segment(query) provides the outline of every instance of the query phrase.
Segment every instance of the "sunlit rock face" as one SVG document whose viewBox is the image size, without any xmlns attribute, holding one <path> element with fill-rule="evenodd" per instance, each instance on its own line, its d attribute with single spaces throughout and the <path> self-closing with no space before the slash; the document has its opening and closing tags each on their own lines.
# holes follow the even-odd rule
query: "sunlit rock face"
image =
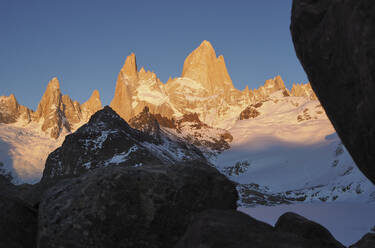
<svg viewBox="0 0 375 248">
<path fill-rule="evenodd" d="M 151 114 L 158 114 L 169 119 L 178 119 L 184 117 L 182 116 L 196 113 L 201 121 L 210 126 L 222 128 L 227 128 L 237 120 L 239 115 L 245 108 L 254 103 L 265 100 L 273 93 L 280 90 L 284 90 L 287 97 L 291 94 L 285 87 L 283 80 L 280 76 L 267 80 L 264 85 L 257 89 L 251 90 L 247 87 L 242 91 L 235 88 L 227 70 L 223 55 L 217 56 L 213 47 L 209 41 L 203 41 L 198 48 L 197 48 L 188 55 L 184 63 L 181 77 L 175 78 L 171 78 L 164 84 L 158 79 L 155 73 L 149 71 L 145 71 L 143 67 L 138 71 L 135 54 L 132 54 L 127 57 L 125 63 L 118 76 L 114 97 L 110 106 L 123 118 L 128 121 L 139 113 L 143 111 L 144 107 L 148 107 Z M 303 90 L 297 91 L 298 96 L 303 95 L 309 95 L 304 91 L 313 91 L 308 86 L 303 86 Z"/>
<path fill-rule="evenodd" d="M 375 24 L 374 19 L 375 5 L 374 1 L 368 0 L 326 1 L 294 0 L 291 21 L 291 31 L 297 55 L 307 73 L 313 88 L 326 111 L 329 118 L 360 169 L 375 184 L 375 55 L 374 45 L 375 33 Z"/>
<path fill-rule="evenodd" d="M 26 107 L 19 104 L 13 94 L 9 95 L 11 96 L 0 96 L 0 123 L 3 123 L 8 124 L 17 122 L 19 119 L 27 123 L 31 122 L 31 117 L 32 111 Z"/>
</svg>

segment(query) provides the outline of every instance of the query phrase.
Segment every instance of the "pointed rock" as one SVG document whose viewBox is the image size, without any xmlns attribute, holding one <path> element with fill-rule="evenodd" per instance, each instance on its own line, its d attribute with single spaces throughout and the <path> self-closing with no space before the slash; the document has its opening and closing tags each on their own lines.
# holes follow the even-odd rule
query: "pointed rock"
<svg viewBox="0 0 375 248">
<path fill-rule="evenodd" d="M 291 96 L 301 97 L 305 97 L 310 99 L 311 100 L 317 100 L 317 97 L 310 84 L 311 83 L 303 84 L 294 84 L 293 82 L 293 85 L 290 94 L 291 92 Z"/>
<path fill-rule="evenodd" d="M 230 77 L 227 70 L 223 56 L 216 57 L 215 51 L 210 42 L 204 40 L 198 48 L 193 51 L 185 60 L 182 75 L 182 77 L 186 77 L 194 80 L 202 84 L 202 86 L 206 89 L 211 93 L 215 92 L 216 89 L 234 88 Z"/>
<path fill-rule="evenodd" d="M 88 101 L 87 101 L 81 105 L 81 109 L 82 113 L 84 119 L 89 119 L 91 116 L 92 115 L 101 109 L 102 109 L 102 105 L 99 92 L 98 90 L 94 90 L 91 96 Z"/>
<path fill-rule="evenodd" d="M 9 96 L 0 96 L 0 123 L 3 123 L 8 124 L 16 122 L 19 120 L 25 121 L 23 122 L 28 123 L 31 121 L 31 115 L 32 111 L 26 107 L 19 104 L 16 99 L 13 93 Z"/>
<path fill-rule="evenodd" d="M 132 53 L 126 58 L 125 63 L 121 71 L 122 71 L 122 73 L 132 79 L 135 78 L 137 78 L 138 74 L 136 73 L 138 72 L 137 68 L 136 57 L 134 53 Z"/>
<path fill-rule="evenodd" d="M 64 112 L 63 99 L 60 89 L 60 85 L 58 80 L 55 76 L 49 83 L 45 92 L 38 106 L 37 110 L 34 115 L 34 118 L 37 122 L 42 121 L 42 131 L 49 133 L 51 137 L 57 139 L 63 130 L 70 131 L 70 125 L 66 120 Z M 72 102 L 68 96 L 64 98 L 65 103 Z"/>
</svg>

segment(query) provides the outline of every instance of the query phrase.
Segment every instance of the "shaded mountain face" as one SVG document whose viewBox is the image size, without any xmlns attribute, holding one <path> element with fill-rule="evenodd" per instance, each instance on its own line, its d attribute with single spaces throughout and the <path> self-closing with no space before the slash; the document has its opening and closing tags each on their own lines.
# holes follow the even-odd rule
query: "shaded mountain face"
<svg viewBox="0 0 375 248">
<path fill-rule="evenodd" d="M 14 123 L 18 123 L 25 126 L 31 123 L 35 123 L 39 124 L 41 130 L 52 138 L 57 139 L 61 134 L 70 132 L 76 129 L 77 125 L 85 123 L 90 117 L 95 112 L 102 108 L 99 93 L 97 90 L 93 92 L 89 100 L 81 105 L 78 101 L 74 101 L 67 95 L 62 95 L 60 88 L 60 84 L 57 78 L 53 78 L 49 83 L 43 96 L 35 112 L 24 106 L 18 104 L 17 100 L 13 94 L 8 97 L 0 96 L 0 123 L 10 124 Z"/>
<path fill-rule="evenodd" d="M 163 117 L 159 114 L 151 114 L 148 107 L 146 106 L 143 111 L 136 116 L 130 119 L 129 124 L 134 128 L 152 135 L 160 140 L 162 134 L 165 136 L 169 136 L 181 141 L 178 142 L 188 143 L 198 147 L 205 152 L 206 157 L 209 152 L 220 152 L 230 147 L 229 143 L 231 142 L 233 138 L 230 133 L 226 130 L 209 126 L 201 121 L 196 113 L 192 114 L 186 114 L 177 120 L 173 119 L 168 119 L 167 117 Z"/>
<path fill-rule="evenodd" d="M 324 1 L 294 0 L 293 5 L 291 24 L 291 31 L 296 52 L 311 82 L 313 88 L 326 111 L 329 118 L 343 142 L 350 152 L 361 171 L 375 184 L 375 54 L 374 50 L 375 26 L 374 18 L 375 4 L 372 0 Z"/>
<path fill-rule="evenodd" d="M 155 128 L 153 132 L 145 133 L 132 128 L 114 111 L 110 107 L 106 106 L 105 108 L 97 112 L 91 117 L 89 122 L 81 127 L 75 132 L 67 136 L 62 146 L 50 154 L 47 159 L 45 169 L 43 173 L 42 182 L 57 178 L 66 177 L 79 176 L 93 169 L 111 166 L 132 166 L 136 167 L 140 166 L 157 164 L 172 165 L 182 162 L 191 161 L 199 161 L 203 163 L 207 162 L 200 150 L 182 140 L 162 132 L 159 128 L 156 122 L 151 122 L 149 126 L 155 124 Z"/>
</svg>

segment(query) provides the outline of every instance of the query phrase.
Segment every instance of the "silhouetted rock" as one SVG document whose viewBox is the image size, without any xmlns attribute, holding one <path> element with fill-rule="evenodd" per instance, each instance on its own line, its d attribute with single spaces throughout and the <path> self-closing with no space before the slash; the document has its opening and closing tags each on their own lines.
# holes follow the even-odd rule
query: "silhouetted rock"
<svg viewBox="0 0 375 248">
<path fill-rule="evenodd" d="M 17 199 L 5 196 L 0 193 L 0 247 L 13 248 L 32 248 L 36 247 L 37 221 L 37 211 L 33 209 Z"/>
<path fill-rule="evenodd" d="M 38 243 L 40 248 L 71 247 L 172 247 L 184 233 L 192 215 L 203 210 L 212 208 L 221 209 L 235 209 L 238 196 L 233 183 L 215 169 L 204 164 L 188 165 L 181 164 L 171 167 L 163 166 L 121 167 L 110 167 L 98 169 L 77 178 L 64 180 L 46 192 L 40 204 L 39 211 L 39 230 Z"/>
<path fill-rule="evenodd" d="M 364 236 L 356 243 L 350 246 L 349 248 L 374 248 L 375 246 L 375 233 L 369 233 Z"/>
<path fill-rule="evenodd" d="M 198 247 L 211 248 L 246 248 L 250 247 L 265 248 L 277 247 L 278 248 L 305 248 L 328 247 L 342 248 L 343 246 L 337 242 L 331 242 L 331 239 L 324 236 L 317 239 L 312 239 L 303 233 L 293 232 L 289 230 L 282 230 L 276 227 L 276 230 L 270 225 L 257 220 L 243 213 L 232 210 L 208 210 L 201 213 L 197 214 L 184 235 L 174 248 L 194 248 Z M 310 222 L 304 222 L 298 226 L 304 230 L 310 226 Z M 288 224 L 292 225 L 295 223 L 292 218 Z"/>
<path fill-rule="evenodd" d="M 310 80 L 312 87 L 317 95 L 334 127 L 360 169 L 374 184 L 375 182 L 375 53 L 374 47 L 375 31 L 374 15 L 375 11 L 375 2 L 371 0 L 350 0 L 342 1 L 336 0 L 328 1 L 294 0 L 292 9 L 291 30 L 296 52 Z"/>
<path fill-rule="evenodd" d="M 279 217 L 278 221 L 275 225 L 275 231 L 279 232 L 292 234 L 307 240 L 311 247 L 322 247 L 320 248 L 329 247 L 345 247 L 337 241 L 328 230 L 319 224 L 309 220 L 299 215 L 294 213 L 288 212 Z"/>
<path fill-rule="evenodd" d="M 245 214 L 234 210 L 207 210 L 197 215 L 183 237 L 174 248 L 194 248 L 198 247 L 213 248 L 230 248 L 265 247 L 265 242 L 269 243 L 268 239 L 273 234 L 273 226 L 260 222 Z"/>
</svg>

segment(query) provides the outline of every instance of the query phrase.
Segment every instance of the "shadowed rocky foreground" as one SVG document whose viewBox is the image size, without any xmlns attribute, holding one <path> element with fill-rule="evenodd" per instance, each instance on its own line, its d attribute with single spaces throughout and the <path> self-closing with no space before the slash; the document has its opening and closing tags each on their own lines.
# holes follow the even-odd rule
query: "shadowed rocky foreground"
<svg viewBox="0 0 375 248">
<path fill-rule="evenodd" d="M 150 134 L 134 130 L 110 108 L 106 107 L 93 115 L 89 122 L 72 134 L 68 135 L 63 145 L 49 156 L 41 183 L 32 186 L 28 185 L 13 186 L 4 178 L 0 178 L 0 247 L 36 247 L 40 248 L 67 247 L 234 247 L 344 247 L 322 226 L 294 213 L 286 213 L 279 218 L 275 226 L 268 225 L 240 212 L 236 211 L 238 198 L 235 184 L 217 171 L 197 152 L 188 161 L 167 152 L 170 146 L 185 152 L 191 150 L 179 141 L 168 138 L 156 139 Z M 375 3 L 369 0 L 336 0 L 328 1 L 294 0 L 291 29 L 297 53 L 311 81 L 312 85 L 340 136 L 365 175 L 375 183 L 375 132 L 374 125 L 375 119 L 374 50 L 374 19 Z M 375 233 L 368 233 L 351 248 L 375 247 Z M 249 110 L 246 116 L 254 114 Z M 346 101 L 349 95 L 352 102 Z M 132 157 L 127 158 L 131 151 Z"/>
<path fill-rule="evenodd" d="M 313 88 L 338 134 L 360 169 L 371 181 L 375 183 L 375 51 L 374 45 L 375 35 L 375 3 L 371 0 L 338 0 L 326 1 L 294 0 L 293 5 L 291 27 L 291 32 L 297 55 L 307 74 Z"/>
<path fill-rule="evenodd" d="M 344 247 L 322 226 L 294 213 L 287 213 L 281 216 L 274 227 L 253 218 L 236 210 L 238 198 L 236 185 L 203 160 L 179 161 L 169 165 L 156 153 L 150 152 L 144 142 L 153 142 L 151 135 L 133 129 L 110 108 L 106 107 L 92 116 L 89 122 L 72 134 L 68 135 L 63 145 L 50 155 L 41 182 L 32 186 L 28 185 L 14 186 L 4 179 L 1 183 L 0 223 L 0 247 L 37 247 L 41 248 L 66 247 Z M 123 154 L 125 150 L 131 150 L 138 163 L 126 159 L 121 160 L 119 154 Z M 109 130 L 115 132 L 108 138 L 110 142 L 97 142 Z M 375 236 L 369 234 L 360 242 L 367 243 Z M 102 158 L 109 150 L 113 152 L 112 159 Z M 117 137 L 123 137 L 121 141 L 134 144 L 115 143 Z M 78 149 L 79 153 L 71 156 L 69 149 Z M 94 161 L 89 167 L 84 159 Z"/>
</svg>

